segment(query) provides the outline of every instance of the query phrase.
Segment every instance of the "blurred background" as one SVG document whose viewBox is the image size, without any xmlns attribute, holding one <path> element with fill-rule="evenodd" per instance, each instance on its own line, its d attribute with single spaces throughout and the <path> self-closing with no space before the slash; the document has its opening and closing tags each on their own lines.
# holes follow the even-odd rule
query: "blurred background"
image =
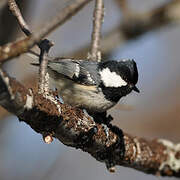
<svg viewBox="0 0 180 180">
<path fill-rule="evenodd" d="M 165 138 L 176 142 L 180 141 L 180 70 L 180 27 L 177 23 L 161 27 L 147 33 L 135 39 L 129 40 L 121 43 L 107 52 L 105 58 L 117 60 L 124 58 L 133 58 L 137 63 L 139 71 L 139 81 L 137 85 L 141 92 L 140 94 L 133 93 L 120 100 L 120 103 L 109 112 L 116 119 L 112 122 L 120 127 L 125 131 L 135 136 L 145 137 L 149 139 L 156 138 Z M 20 123 L 16 117 L 9 115 L 2 108 L 0 111 L 0 180 L 29 180 L 33 179 L 42 180 L 55 180 L 59 179 L 64 180 L 87 180 L 94 179 L 103 180 L 110 179 L 114 180 L 119 179 L 127 180 L 136 179 L 141 180 L 168 179 L 145 174 L 141 172 L 128 168 L 118 167 L 116 173 L 112 174 L 107 171 L 105 165 L 97 161 L 88 154 L 78 150 L 65 146 L 57 140 L 53 141 L 50 145 L 44 143 L 41 135 L 34 132 L 29 126 L 24 123 Z M 52 40 L 55 44 L 50 53 L 51 56 L 66 56 L 71 57 L 74 52 L 78 51 L 90 42 L 92 27 L 92 16 L 94 4 L 92 1 L 82 10 L 70 20 L 50 35 L 48 39 Z M 19 4 L 27 22 L 33 31 L 40 30 L 46 22 L 73 0 L 20 0 Z M 20 37 L 24 36 L 18 27 L 16 19 L 10 14 L 6 5 L 6 0 L 0 0 L 0 43 L 1 45 Z M 8 62 L 4 66 L 8 72 L 22 82 L 28 84 L 29 79 L 35 81 L 37 77 L 33 76 L 37 73 L 37 69 L 31 66 L 32 59 L 23 54 L 15 60 Z M 104 0 L 105 6 L 105 17 L 103 25 L 103 34 L 108 32 L 123 21 L 123 14 L 116 1 Z M 154 9 L 170 1 L 164 0 L 128 0 L 128 5 L 134 12 L 143 13 Z"/>
</svg>

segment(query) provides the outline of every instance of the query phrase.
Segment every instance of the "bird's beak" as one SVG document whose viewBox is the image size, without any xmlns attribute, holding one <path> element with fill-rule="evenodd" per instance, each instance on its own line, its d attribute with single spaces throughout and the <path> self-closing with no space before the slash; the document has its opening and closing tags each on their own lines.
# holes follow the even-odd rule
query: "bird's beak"
<svg viewBox="0 0 180 180">
<path fill-rule="evenodd" d="M 139 89 L 133 84 L 130 84 L 130 88 L 133 88 L 131 89 L 137 92 L 140 93 Z"/>
<path fill-rule="evenodd" d="M 140 93 L 139 89 L 135 86 L 134 85 L 132 89 L 138 93 Z"/>
</svg>

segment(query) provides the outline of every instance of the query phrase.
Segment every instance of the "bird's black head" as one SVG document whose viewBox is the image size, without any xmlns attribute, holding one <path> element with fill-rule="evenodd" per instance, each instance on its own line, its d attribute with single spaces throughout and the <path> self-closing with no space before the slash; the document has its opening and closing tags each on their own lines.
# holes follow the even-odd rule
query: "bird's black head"
<svg viewBox="0 0 180 180">
<path fill-rule="evenodd" d="M 103 92 L 106 96 L 106 98 L 108 98 L 116 102 L 123 96 L 125 96 L 128 94 L 133 90 L 137 92 L 139 92 L 138 88 L 135 86 L 138 80 L 138 72 L 136 62 L 133 60 L 123 60 L 121 61 L 109 61 L 103 62 L 99 64 L 99 69 L 102 85 Z"/>
</svg>

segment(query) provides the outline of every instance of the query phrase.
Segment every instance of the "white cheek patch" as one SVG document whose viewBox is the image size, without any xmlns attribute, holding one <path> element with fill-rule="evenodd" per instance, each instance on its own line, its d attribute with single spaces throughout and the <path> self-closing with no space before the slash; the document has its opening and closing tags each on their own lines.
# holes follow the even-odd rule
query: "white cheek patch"
<svg viewBox="0 0 180 180">
<path fill-rule="evenodd" d="M 111 72 L 109 68 L 107 68 L 103 69 L 101 72 L 100 70 L 101 79 L 106 87 L 117 87 L 126 86 L 127 84 L 127 82 L 122 79 L 120 75 L 119 75 L 115 72 Z"/>
</svg>

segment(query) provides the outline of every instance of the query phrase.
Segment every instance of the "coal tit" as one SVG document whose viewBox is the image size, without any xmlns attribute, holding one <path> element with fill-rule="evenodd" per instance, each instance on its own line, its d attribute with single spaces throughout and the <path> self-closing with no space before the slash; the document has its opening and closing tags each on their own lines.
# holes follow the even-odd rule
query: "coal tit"
<svg viewBox="0 0 180 180">
<path fill-rule="evenodd" d="M 90 113 L 101 113 L 106 111 L 115 105 L 119 101 L 121 97 L 125 96 L 133 90 L 139 92 L 138 88 L 135 86 L 138 80 L 138 72 L 135 60 L 130 60 L 114 61 L 112 60 L 108 61 L 100 62 L 85 60 L 80 60 L 60 58 L 56 58 L 54 59 L 50 59 L 48 63 L 48 67 L 49 79 L 50 85 L 55 87 L 58 91 L 64 102 L 70 105 L 78 107 L 85 109 Z"/>
</svg>

